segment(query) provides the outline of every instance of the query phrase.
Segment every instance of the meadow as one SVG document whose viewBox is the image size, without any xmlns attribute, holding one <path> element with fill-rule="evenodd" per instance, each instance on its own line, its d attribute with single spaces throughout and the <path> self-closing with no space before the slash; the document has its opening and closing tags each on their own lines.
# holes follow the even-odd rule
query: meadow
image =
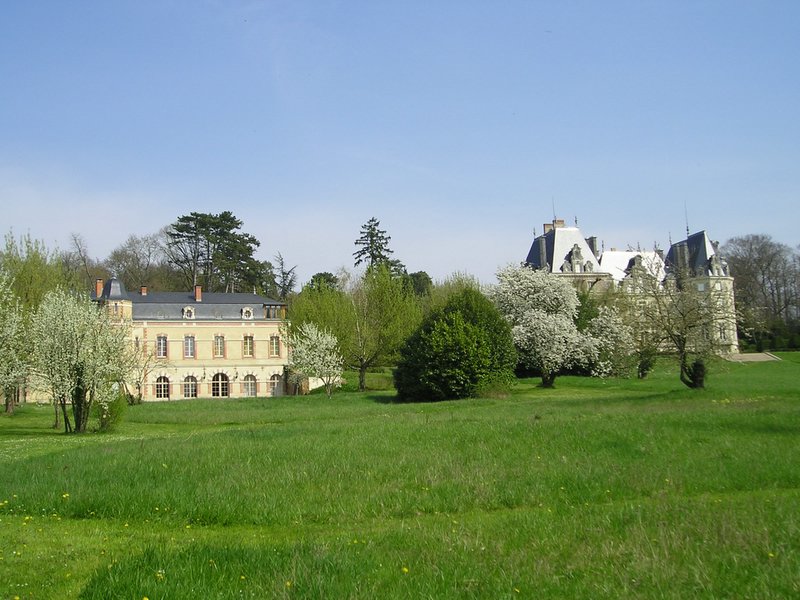
<svg viewBox="0 0 800 600">
<path fill-rule="evenodd" d="M 358 394 L 350 384 L 329 400 L 323 394 L 268 399 L 179 401 L 129 407 L 116 433 L 69 436 L 52 429 L 52 407 L 23 405 L 15 415 L 0 417 L 0 598 L 364 598 L 784 598 L 800 596 L 800 355 L 784 353 L 782 362 L 713 365 L 705 390 L 689 390 L 680 384 L 673 366 L 663 362 L 647 380 L 559 378 L 553 391 L 539 388 L 536 380 L 520 380 L 508 397 L 425 404 L 396 404 L 388 375 L 371 374 L 370 391 Z"/>
</svg>

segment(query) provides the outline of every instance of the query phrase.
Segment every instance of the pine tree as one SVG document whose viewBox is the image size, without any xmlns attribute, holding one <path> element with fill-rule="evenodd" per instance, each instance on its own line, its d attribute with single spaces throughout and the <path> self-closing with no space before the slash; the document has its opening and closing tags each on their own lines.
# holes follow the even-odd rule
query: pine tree
<svg viewBox="0 0 800 600">
<path fill-rule="evenodd" d="M 355 245 L 360 249 L 353 253 L 355 260 L 354 266 L 358 266 L 364 263 L 370 268 L 389 261 L 389 257 L 393 252 L 388 246 L 391 236 L 386 235 L 386 231 L 379 228 L 380 222 L 373 216 L 368 222 L 361 227 L 361 236 L 355 241 Z"/>
</svg>

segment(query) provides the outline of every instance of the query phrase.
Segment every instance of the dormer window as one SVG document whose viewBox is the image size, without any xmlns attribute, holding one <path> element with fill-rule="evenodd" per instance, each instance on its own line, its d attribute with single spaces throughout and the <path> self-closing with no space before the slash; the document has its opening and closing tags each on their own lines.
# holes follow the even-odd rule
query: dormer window
<svg viewBox="0 0 800 600">
<path fill-rule="evenodd" d="M 190 319 L 190 320 L 195 318 L 195 311 L 193 307 L 189 306 L 183 308 L 182 313 L 184 319 Z"/>
<path fill-rule="evenodd" d="M 254 313 L 252 308 L 250 307 L 246 307 L 242 308 L 241 313 L 242 319 L 247 320 L 252 320 L 253 318 Z"/>
</svg>

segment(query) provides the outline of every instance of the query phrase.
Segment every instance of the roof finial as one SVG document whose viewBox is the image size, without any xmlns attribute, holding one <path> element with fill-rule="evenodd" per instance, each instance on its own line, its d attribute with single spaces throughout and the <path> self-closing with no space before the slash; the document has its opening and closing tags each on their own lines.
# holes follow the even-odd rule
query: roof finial
<svg viewBox="0 0 800 600">
<path fill-rule="evenodd" d="M 574 221 L 575 227 L 578 227 L 578 219 L 576 214 L 574 217 Z"/>
<path fill-rule="evenodd" d="M 551 200 L 553 215 L 553 221 L 555 222 L 557 218 L 556 215 L 555 207 L 554 198 L 555 197 L 551 196 Z"/>
<path fill-rule="evenodd" d="M 690 231 L 688 219 L 688 210 L 686 201 L 684 199 L 685 224 L 686 222 L 686 231 L 687 239 L 690 235 Z"/>
</svg>

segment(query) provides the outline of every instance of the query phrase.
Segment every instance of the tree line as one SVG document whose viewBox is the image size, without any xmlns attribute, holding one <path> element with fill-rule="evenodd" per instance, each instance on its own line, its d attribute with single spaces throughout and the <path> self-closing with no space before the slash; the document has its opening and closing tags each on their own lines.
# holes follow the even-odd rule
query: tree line
<svg viewBox="0 0 800 600">
<path fill-rule="evenodd" d="M 475 394 L 479 389 L 502 389 L 510 380 L 510 373 L 535 373 L 548 388 L 560 373 L 573 372 L 599 376 L 635 374 L 644 378 L 661 351 L 668 347 L 679 359 L 681 381 L 691 387 L 702 387 L 709 353 L 708 330 L 719 312 L 708 294 L 701 294 L 677 272 L 665 286 L 645 278 L 640 281 L 640 293 L 653 301 L 633 305 L 625 294 L 581 295 L 559 278 L 516 265 L 499 270 L 497 285 L 486 288 L 468 275 L 458 274 L 435 284 L 425 271 L 410 273 L 389 247 L 391 238 L 374 217 L 364 224 L 354 244 L 353 269 L 317 273 L 298 292 L 295 271 L 278 252 L 273 263 L 254 258 L 261 242 L 242 230 L 243 222 L 227 211 L 217 214 L 189 213 L 152 235 L 131 236 L 103 260 L 92 259 L 82 238 L 74 234 L 69 250 L 52 250 L 28 235 L 18 239 L 8 232 L 0 259 L 0 383 L 7 410 L 11 410 L 31 369 L 42 373 L 59 361 L 53 357 L 71 355 L 70 367 L 52 373 L 51 392 L 67 428 L 66 404 L 74 406 L 73 427 L 82 430 L 93 398 L 106 406 L 111 385 L 130 375 L 135 356 L 104 370 L 95 359 L 107 360 L 119 340 L 107 331 L 108 324 L 89 320 L 85 294 L 96 278 L 119 277 L 129 289 L 184 290 L 198 284 L 213 292 L 255 291 L 288 302 L 291 326 L 287 334 L 298 346 L 306 344 L 293 363 L 298 371 L 325 379 L 328 394 L 338 380 L 337 369 L 350 368 L 357 372 L 363 390 L 369 368 L 395 366 L 395 382 L 400 399 L 437 399 Z M 721 249 L 734 276 L 740 339 L 754 347 L 772 345 L 797 346 L 799 253 L 761 234 L 731 238 Z M 55 315 L 73 314 L 65 330 L 56 336 Z M 56 337 L 64 342 L 56 351 L 47 347 Z"/>
<path fill-rule="evenodd" d="M 756 350 L 775 349 L 800 349 L 800 246 L 794 248 L 776 241 L 766 234 L 749 234 L 732 238 L 723 245 L 721 250 L 728 263 L 734 281 L 740 341 Z"/>
</svg>

